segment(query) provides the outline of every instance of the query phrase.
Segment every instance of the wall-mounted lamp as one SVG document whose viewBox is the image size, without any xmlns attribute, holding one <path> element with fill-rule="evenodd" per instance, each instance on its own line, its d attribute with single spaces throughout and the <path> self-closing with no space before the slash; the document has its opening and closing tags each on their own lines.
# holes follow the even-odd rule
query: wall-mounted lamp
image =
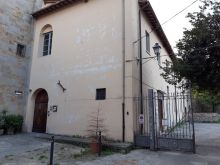
<svg viewBox="0 0 220 165">
<path fill-rule="evenodd" d="M 154 52 L 157 57 L 158 63 L 160 66 L 161 62 L 160 57 L 161 45 L 160 47 L 159 43 L 155 43 L 155 45 L 153 47 Z"/>
<path fill-rule="evenodd" d="M 15 95 L 17 95 L 18 96 L 23 94 L 23 92 L 21 91 L 15 91 Z"/>
</svg>

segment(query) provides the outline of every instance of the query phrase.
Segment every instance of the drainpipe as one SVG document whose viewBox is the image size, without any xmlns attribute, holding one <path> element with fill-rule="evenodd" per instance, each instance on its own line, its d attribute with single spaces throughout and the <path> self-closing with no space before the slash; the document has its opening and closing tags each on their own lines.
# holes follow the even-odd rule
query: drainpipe
<svg viewBox="0 0 220 165">
<path fill-rule="evenodd" d="M 140 114 L 143 114 L 143 87 L 142 83 L 143 75 L 142 60 L 142 38 L 141 40 L 142 34 L 142 29 L 141 24 L 142 26 L 141 17 L 141 9 L 139 9 L 139 39 L 140 39 L 139 43 L 140 41 L 139 46 L 139 54 L 140 62 L 139 60 L 140 64 L 140 82 L 139 80 L 140 86 L 140 109 L 141 107 L 140 111 Z M 143 124 L 141 124 L 140 127 L 140 134 L 143 134 Z"/>
<path fill-rule="evenodd" d="M 125 142 L 125 34 L 126 36 L 125 31 L 125 0 L 122 0 L 122 59 L 123 71 L 122 75 L 123 73 L 122 79 L 123 89 L 122 94 L 123 92 L 122 96 L 123 94 L 122 98 L 123 96 L 122 103 L 122 141 Z"/>
<path fill-rule="evenodd" d="M 140 41 L 139 46 L 139 55 L 140 61 L 139 59 L 140 65 L 140 82 L 139 80 L 140 85 L 139 83 L 140 89 L 140 105 L 141 111 L 140 109 L 140 114 L 143 114 L 144 113 L 143 108 L 143 83 L 142 85 L 143 80 L 143 76 L 142 57 L 143 59 L 142 54 L 142 29 L 141 24 L 142 26 L 141 14 L 141 10 L 145 9 L 149 4 L 147 3 L 146 5 L 141 8 L 139 8 L 139 43 Z M 144 131 L 143 130 L 143 124 L 141 124 L 140 127 L 140 134 L 142 135 Z"/>
</svg>

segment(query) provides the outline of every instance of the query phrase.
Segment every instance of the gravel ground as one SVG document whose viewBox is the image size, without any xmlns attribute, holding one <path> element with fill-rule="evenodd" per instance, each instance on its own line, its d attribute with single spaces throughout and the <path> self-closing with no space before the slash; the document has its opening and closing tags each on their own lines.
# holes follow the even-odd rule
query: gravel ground
<svg viewBox="0 0 220 165">
<path fill-rule="evenodd" d="M 17 134 L 19 135 L 4 136 L 0 136 L 0 165 L 47 165 L 49 161 L 50 149 L 50 143 L 49 141 L 36 138 L 28 134 Z M 83 162 L 84 161 L 90 161 L 95 159 L 97 155 L 93 155 L 88 152 L 88 149 L 83 148 L 67 144 L 65 144 L 55 143 L 54 152 L 54 164 L 56 165 L 60 164 L 69 165 L 75 164 L 75 162 L 79 161 Z"/>
<path fill-rule="evenodd" d="M 35 149 L 28 151 L 22 152 L 15 154 L 10 154 L 6 155 L 1 159 L 0 160 L 0 165 L 46 165 L 48 164 L 49 160 L 50 147 L 40 147 L 42 148 Z M 75 163 L 79 158 L 80 160 L 79 156 L 85 149 L 71 145 L 63 144 L 56 143 L 55 146 L 54 159 L 55 157 L 54 163 L 55 165 L 62 164 L 75 164 Z M 84 160 L 88 160 L 89 159 L 89 155 L 87 159 Z"/>
<path fill-rule="evenodd" d="M 95 155 L 89 154 L 86 149 L 70 145 L 56 143 L 55 148 L 55 165 L 220 165 L 220 124 L 196 124 L 197 154 L 174 152 L 166 152 L 164 151 L 152 152 L 148 150 L 140 149 L 142 150 L 135 150 L 127 154 L 120 154 L 118 153 L 107 156 L 98 157 Z M 34 138 L 24 134 L 25 135 L 7 136 L 0 137 L 0 165 L 41 165 L 48 164 L 50 143 L 49 142 Z"/>
</svg>

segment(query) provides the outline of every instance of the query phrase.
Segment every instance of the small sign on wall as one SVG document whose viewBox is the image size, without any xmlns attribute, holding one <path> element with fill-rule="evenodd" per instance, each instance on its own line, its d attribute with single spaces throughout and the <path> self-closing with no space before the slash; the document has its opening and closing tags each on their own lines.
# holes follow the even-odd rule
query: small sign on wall
<svg viewBox="0 0 220 165">
<path fill-rule="evenodd" d="M 50 111 L 53 112 L 57 112 L 58 110 L 58 106 L 57 105 L 54 105 L 50 106 Z"/>
<path fill-rule="evenodd" d="M 139 116 L 138 122 L 139 120 L 139 124 L 144 124 L 144 116 L 145 115 L 141 114 Z"/>
<path fill-rule="evenodd" d="M 168 126 L 168 120 L 167 119 L 163 119 L 162 122 L 163 127 L 164 126 Z"/>
</svg>

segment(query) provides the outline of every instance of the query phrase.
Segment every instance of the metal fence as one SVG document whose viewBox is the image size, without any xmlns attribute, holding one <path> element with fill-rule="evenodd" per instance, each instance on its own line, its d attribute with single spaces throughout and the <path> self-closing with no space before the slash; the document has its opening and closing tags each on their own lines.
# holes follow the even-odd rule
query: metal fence
<svg viewBox="0 0 220 165">
<path fill-rule="evenodd" d="M 159 91 L 155 92 L 149 89 L 147 97 L 143 97 L 144 107 L 144 113 L 140 115 L 140 98 L 135 98 L 134 103 L 136 111 L 136 119 L 135 123 L 136 127 L 135 132 L 135 142 L 136 146 L 149 147 L 154 150 L 160 149 L 190 151 L 195 152 L 195 136 L 193 116 L 193 112 L 191 106 L 191 98 L 190 94 L 178 93 L 173 93 L 165 94 Z M 144 116 L 144 122 L 140 120 L 140 116 Z M 140 130 L 140 125 L 143 125 L 143 131 Z"/>
</svg>

